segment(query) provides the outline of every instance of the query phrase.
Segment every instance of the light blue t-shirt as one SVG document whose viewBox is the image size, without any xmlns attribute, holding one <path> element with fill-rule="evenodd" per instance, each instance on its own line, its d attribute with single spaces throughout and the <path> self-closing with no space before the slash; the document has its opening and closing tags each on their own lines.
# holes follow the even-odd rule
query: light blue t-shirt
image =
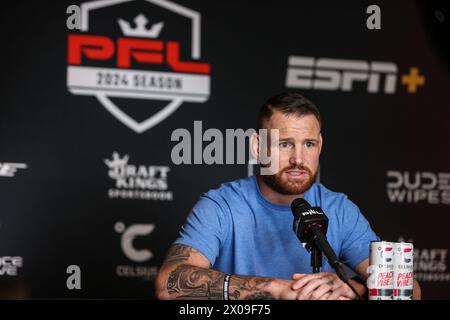
<svg viewBox="0 0 450 320">
<path fill-rule="evenodd" d="M 290 206 L 273 204 L 264 198 L 260 191 L 255 176 L 223 184 L 218 188 L 203 194 L 190 213 L 180 232 L 180 237 L 174 242 L 192 247 L 204 255 L 210 262 L 213 269 L 232 274 L 273 277 L 291 279 L 293 273 L 311 273 L 310 254 L 302 245 L 292 229 L 293 217 Z M 305 199 L 312 206 L 318 206 L 322 208 L 329 220 L 327 235 L 328 241 L 341 261 L 352 269 L 369 257 L 370 241 L 378 239 L 368 223 L 355 204 L 348 199 L 346 195 L 330 191 L 321 184 L 314 184 L 305 194 Z M 333 271 L 324 258 L 322 271 Z"/>
</svg>

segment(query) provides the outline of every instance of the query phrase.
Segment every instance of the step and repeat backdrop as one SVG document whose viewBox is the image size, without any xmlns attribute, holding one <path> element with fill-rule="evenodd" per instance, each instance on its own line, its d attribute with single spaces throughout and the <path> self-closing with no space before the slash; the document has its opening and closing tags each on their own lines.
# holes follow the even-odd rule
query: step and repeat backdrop
<svg viewBox="0 0 450 320">
<path fill-rule="evenodd" d="M 421 284 L 424 299 L 450 299 L 450 267 L 448 253 L 450 246 L 450 154 L 448 150 L 450 107 L 450 69 L 444 28 L 450 17 L 431 4 L 412 1 L 316 1 L 102 0 L 94 1 L 16 1 L 1 9 L 0 17 L 1 34 L 0 67 L 0 298 L 133 298 L 154 299 L 154 279 L 167 251 L 189 212 L 202 193 L 223 183 L 253 174 L 255 167 L 247 163 L 221 164 L 202 157 L 212 138 L 206 132 L 214 128 L 225 135 L 226 129 L 254 129 L 259 108 L 269 96 L 285 91 L 299 92 L 314 102 L 322 112 L 324 145 L 321 157 L 320 182 L 334 191 L 343 192 L 358 205 L 381 239 L 412 241 L 415 247 L 415 275 Z M 184 149 L 183 164 L 171 160 L 182 136 L 191 139 L 192 149 Z M 218 157 L 225 151 L 215 150 Z"/>
</svg>

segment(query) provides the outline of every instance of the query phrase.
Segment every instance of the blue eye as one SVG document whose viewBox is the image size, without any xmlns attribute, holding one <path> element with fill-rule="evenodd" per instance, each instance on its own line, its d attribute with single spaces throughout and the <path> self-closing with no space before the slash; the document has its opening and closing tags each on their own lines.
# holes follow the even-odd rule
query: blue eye
<svg viewBox="0 0 450 320">
<path fill-rule="evenodd" d="M 283 148 L 287 148 L 287 147 L 291 146 L 291 143 L 287 142 L 282 142 L 278 145 Z"/>
<path fill-rule="evenodd" d="M 316 143 L 309 141 L 308 140 L 305 144 L 305 145 L 307 148 L 311 148 L 315 146 L 316 144 Z"/>
</svg>

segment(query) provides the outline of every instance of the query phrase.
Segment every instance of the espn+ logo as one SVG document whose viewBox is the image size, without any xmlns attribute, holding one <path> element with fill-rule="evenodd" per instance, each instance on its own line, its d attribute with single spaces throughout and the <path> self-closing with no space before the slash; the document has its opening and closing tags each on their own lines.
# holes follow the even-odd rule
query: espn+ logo
<svg viewBox="0 0 450 320">
<path fill-rule="evenodd" d="M 285 84 L 287 88 L 294 88 L 349 92 L 353 91 L 356 83 L 367 83 L 366 89 L 368 93 L 378 93 L 381 91 L 387 94 L 393 94 L 396 92 L 398 67 L 395 63 L 391 62 L 372 61 L 325 58 L 318 58 L 303 56 L 290 56 L 288 59 L 288 65 Z M 407 93 L 416 93 L 419 87 L 425 85 L 425 77 L 421 75 L 417 67 L 411 67 L 408 73 L 401 76 L 401 84 L 406 86 Z"/>
</svg>

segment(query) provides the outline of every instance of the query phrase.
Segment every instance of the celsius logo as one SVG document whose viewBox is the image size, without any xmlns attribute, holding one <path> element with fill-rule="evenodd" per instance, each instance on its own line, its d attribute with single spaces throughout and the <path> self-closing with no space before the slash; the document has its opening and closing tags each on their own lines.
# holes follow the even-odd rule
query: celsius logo
<svg viewBox="0 0 450 320">
<path fill-rule="evenodd" d="M 121 241 L 121 247 L 125 255 L 131 260 L 135 262 L 143 262 L 148 260 L 152 258 L 153 254 L 151 251 L 144 249 L 139 250 L 134 247 L 133 243 L 136 237 L 149 235 L 153 231 L 155 227 L 153 224 L 136 224 L 132 225 L 126 228 L 123 222 L 118 222 L 114 225 L 115 231 L 122 234 Z"/>
<path fill-rule="evenodd" d="M 403 248 L 403 249 L 399 247 L 397 250 L 399 252 L 403 262 L 407 264 L 412 262 L 413 249 L 411 248 Z"/>
<path fill-rule="evenodd" d="M 387 263 L 392 262 L 392 247 L 378 247 L 378 250 L 380 250 L 380 256 L 382 260 L 383 261 Z"/>
<path fill-rule="evenodd" d="M 423 202 L 431 204 L 450 204 L 450 173 L 414 172 L 415 173 L 396 171 L 387 171 L 387 177 L 389 180 L 387 183 L 387 194 L 390 202 L 407 203 L 416 203 Z"/>
<path fill-rule="evenodd" d="M 24 163 L 8 163 L 4 162 L 6 163 L 0 163 L 0 177 L 14 177 L 17 171 L 17 169 L 26 169 L 27 167 L 28 166 Z"/>
<path fill-rule="evenodd" d="M 67 87 L 72 94 L 92 96 L 115 117 L 125 125 L 136 132 L 141 133 L 153 127 L 168 117 L 185 102 L 202 103 L 208 100 L 210 92 L 210 64 L 201 61 L 201 16 L 198 12 L 167 0 L 148 0 L 144 1 L 126 0 L 101 0 L 81 3 L 81 31 L 68 34 L 68 52 Z M 139 122 L 124 111 L 127 104 L 136 105 L 130 100 L 140 100 L 153 115 Z"/>
<path fill-rule="evenodd" d="M 300 56 L 290 56 L 288 60 L 288 65 L 286 77 L 286 87 L 291 88 L 313 89 L 322 90 L 351 92 L 355 82 L 367 82 L 367 92 L 372 93 L 377 93 L 381 90 L 386 94 L 394 94 L 396 91 L 398 69 L 396 64 L 391 62 L 370 62 L 362 60 L 351 60 L 324 58 L 319 58 Z M 425 77 L 419 73 L 418 67 L 411 67 L 408 74 L 404 74 L 401 79 L 401 84 L 405 85 L 408 93 L 416 93 L 419 86 L 425 85 Z M 384 79 L 384 87 L 380 89 L 382 78 Z"/>
<path fill-rule="evenodd" d="M 150 281 L 154 280 L 157 274 L 158 270 L 157 266 L 152 266 L 147 262 L 153 257 L 153 253 L 147 249 L 140 249 L 136 248 L 134 243 L 137 238 L 147 236 L 151 234 L 155 228 L 155 224 L 134 224 L 127 227 L 123 222 L 117 222 L 114 226 L 115 231 L 119 234 L 121 234 L 121 248 L 124 255 L 134 264 L 116 265 L 116 276 L 123 278 L 138 278 L 144 281 Z M 143 266 L 142 263 L 146 263 Z"/>
<path fill-rule="evenodd" d="M 410 248 L 405 248 L 403 251 L 403 257 L 404 263 L 410 263 L 412 260 L 412 249 Z"/>
</svg>

